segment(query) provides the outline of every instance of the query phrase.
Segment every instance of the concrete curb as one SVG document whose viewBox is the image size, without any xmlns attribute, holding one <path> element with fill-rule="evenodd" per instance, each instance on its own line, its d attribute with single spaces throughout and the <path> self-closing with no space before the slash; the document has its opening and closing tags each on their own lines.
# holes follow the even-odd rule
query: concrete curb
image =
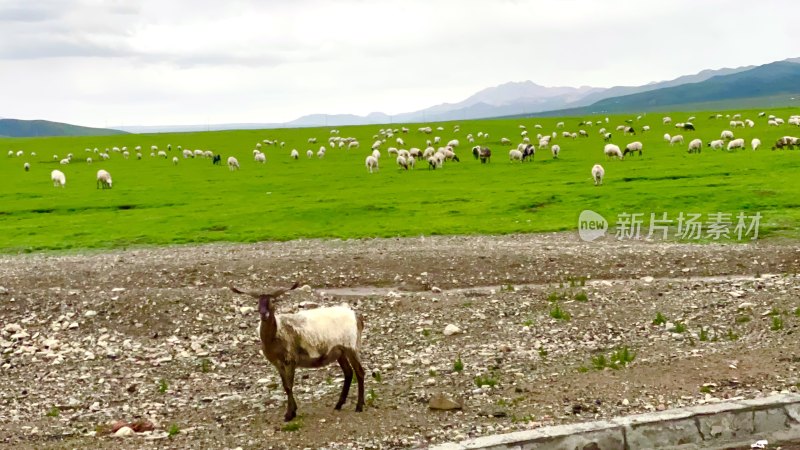
<svg viewBox="0 0 800 450">
<path fill-rule="evenodd" d="M 762 398 L 710 404 L 617 418 L 609 420 L 538 428 L 533 430 L 477 438 L 457 443 L 448 443 L 432 447 L 432 450 L 472 450 L 481 449 L 504 450 L 629 450 L 674 448 L 683 450 L 717 448 L 744 443 L 748 445 L 757 440 L 782 441 L 800 439 L 800 394 L 779 394 Z"/>
</svg>

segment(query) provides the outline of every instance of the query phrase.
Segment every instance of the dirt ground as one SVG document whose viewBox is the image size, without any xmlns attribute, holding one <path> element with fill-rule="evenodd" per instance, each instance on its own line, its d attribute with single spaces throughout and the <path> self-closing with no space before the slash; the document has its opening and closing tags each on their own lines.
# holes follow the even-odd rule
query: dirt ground
<svg viewBox="0 0 800 450">
<path fill-rule="evenodd" d="M 209 245 L 76 254 L 0 256 L 0 448 L 215 448 L 327 448 L 344 449 L 423 448 L 436 443 L 548 425 L 593 420 L 736 398 L 752 398 L 800 388 L 800 276 L 800 242 L 766 241 L 744 245 L 700 245 L 654 242 L 582 242 L 573 234 L 559 234 L 359 240 L 312 240 L 246 245 Z M 346 302 L 365 315 L 366 325 L 361 353 L 367 372 L 367 406 L 362 414 L 354 412 L 355 388 L 342 411 L 333 411 L 343 381 L 338 366 L 299 370 L 295 390 L 300 418 L 287 427 L 282 420 L 286 400 L 275 371 L 260 353 L 254 300 L 231 292 L 229 286 L 254 289 L 285 285 L 296 280 L 313 288 L 295 291 L 283 299 L 278 312 Z M 112 421 L 152 421 L 156 430 L 122 438 L 109 435 Z M 445 411 L 429 410 L 429 400 L 438 392 L 463 401 L 463 410 Z M 628 348 L 627 364 L 612 361 Z M 445 326 L 454 325 L 459 332 L 446 336 Z M 652 323 L 660 313 L 666 323 Z"/>
</svg>

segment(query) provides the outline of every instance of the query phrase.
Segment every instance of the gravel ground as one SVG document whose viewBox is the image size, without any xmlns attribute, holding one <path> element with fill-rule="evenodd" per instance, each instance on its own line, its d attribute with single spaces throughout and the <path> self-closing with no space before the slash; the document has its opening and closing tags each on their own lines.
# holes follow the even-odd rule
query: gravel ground
<svg viewBox="0 0 800 450">
<path fill-rule="evenodd" d="M 550 425 L 599 419 L 736 398 L 750 398 L 799 389 L 800 244 L 795 241 L 767 241 L 744 245 L 700 245 L 654 242 L 582 242 L 573 234 L 559 234 L 362 240 L 318 240 L 246 245 L 213 245 L 130 250 L 105 253 L 26 255 L 0 258 L 0 446 L 18 448 L 422 448 L 434 443 Z M 363 312 L 366 322 L 362 355 L 368 375 L 366 412 L 354 413 L 355 389 L 342 412 L 333 410 L 343 380 L 338 366 L 299 371 L 295 389 L 301 418 L 288 427 L 282 422 L 285 400 L 276 371 L 260 354 L 254 301 L 227 290 L 232 284 L 249 290 L 283 285 L 296 279 L 314 289 L 294 291 L 281 300 L 280 312 L 344 302 Z M 156 429 L 124 437 L 112 436 L 111 423 L 139 421 Z M 432 397 L 463 403 L 463 409 L 446 411 L 428 409 Z M 615 351 L 628 347 L 630 361 L 613 363 Z M 660 312 L 666 323 L 652 323 Z"/>
</svg>

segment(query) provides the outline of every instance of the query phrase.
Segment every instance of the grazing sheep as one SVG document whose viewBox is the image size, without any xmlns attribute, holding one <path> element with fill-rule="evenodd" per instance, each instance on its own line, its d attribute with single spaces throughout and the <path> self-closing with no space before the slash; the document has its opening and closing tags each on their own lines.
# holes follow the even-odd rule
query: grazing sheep
<svg viewBox="0 0 800 450">
<path fill-rule="evenodd" d="M 727 140 L 731 140 L 734 139 L 734 135 L 732 131 L 726 130 L 725 130 L 721 132 L 721 139 Z"/>
<path fill-rule="evenodd" d="M 522 162 L 522 158 L 523 156 L 522 152 L 516 149 L 513 149 L 509 151 L 509 157 L 511 162 L 516 161 L 514 160 Z"/>
<path fill-rule="evenodd" d="M 96 177 L 97 183 L 97 188 L 108 189 L 112 189 L 112 179 L 110 173 L 105 170 L 101 169 L 97 173 Z"/>
<path fill-rule="evenodd" d="M 379 160 L 381 156 L 381 155 L 380 151 L 376 149 L 372 151 L 372 156 Z"/>
<path fill-rule="evenodd" d="M 54 187 L 65 187 L 66 182 L 66 178 L 64 173 L 59 170 L 53 170 L 51 173 L 51 179 L 53 183 Z"/>
<path fill-rule="evenodd" d="M 642 132 L 645 132 L 650 131 L 650 126 L 648 125 L 646 125 L 642 127 Z"/>
<path fill-rule="evenodd" d="M 535 158 L 535 147 L 532 145 L 525 145 L 522 149 L 522 162 L 532 160 Z"/>
<path fill-rule="evenodd" d="M 24 170 L 24 171 L 28 172 L 30 169 L 30 164 L 27 162 L 25 162 L 23 166 Z"/>
<path fill-rule="evenodd" d="M 695 131 L 695 128 L 693 124 L 689 122 L 685 122 L 687 123 L 682 124 L 682 129 L 685 131 Z"/>
<path fill-rule="evenodd" d="M 591 171 L 592 177 L 594 181 L 595 186 L 602 185 L 602 183 L 604 175 L 604 168 L 600 165 L 599 164 L 595 164 L 592 169 Z"/>
<path fill-rule="evenodd" d="M 314 152 L 313 151 L 309 149 L 306 153 L 307 157 L 308 158 L 312 158 L 314 154 Z"/>
<path fill-rule="evenodd" d="M 754 121 L 750 119 L 746 119 L 744 122 L 747 127 L 749 128 L 753 128 L 755 124 L 755 122 Z"/>
<path fill-rule="evenodd" d="M 86 160 L 87 164 L 91 164 L 93 160 L 92 159 L 91 157 L 87 157 Z"/>
<path fill-rule="evenodd" d="M 439 136 L 435 136 L 433 142 L 433 144 L 440 144 L 441 142 L 441 137 Z"/>
<path fill-rule="evenodd" d="M 718 150 L 723 148 L 724 146 L 724 141 L 721 139 L 717 140 L 714 140 L 708 143 L 708 146 L 714 149 Z"/>
<path fill-rule="evenodd" d="M 751 149 L 754 151 L 758 149 L 761 145 L 761 143 L 760 139 L 756 138 L 755 138 L 751 140 Z"/>
<path fill-rule="evenodd" d="M 177 165 L 179 161 L 177 156 L 174 156 L 172 159 L 173 165 Z"/>
<path fill-rule="evenodd" d="M 322 147 L 321 147 L 317 153 L 317 157 L 319 158 L 323 158 L 325 155 L 326 154 L 326 150 L 324 146 Z"/>
<path fill-rule="evenodd" d="M 397 155 L 398 153 L 398 149 L 394 147 L 389 147 L 387 150 L 387 154 L 392 155 Z"/>
<path fill-rule="evenodd" d="M 317 141 L 317 139 L 312 137 L 313 138 L 308 138 L 308 143 L 311 144 L 315 144 Z"/>
<path fill-rule="evenodd" d="M 451 140 L 447 143 L 447 146 L 454 148 L 458 147 L 459 143 L 459 141 L 455 139 Z"/>
<path fill-rule="evenodd" d="M 683 144 L 684 143 L 684 139 L 682 135 L 674 135 L 676 136 L 672 136 L 670 140 L 670 144 L 671 146 L 677 143 Z"/>
<path fill-rule="evenodd" d="M 491 162 L 490 161 L 491 155 L 491 151 L 489 148 L 485 147 L 481 147 L 479 150 L 479 158 L 482 164 Z"/>
<path fill-rule="evenodd" d="M 663 137 L 663 138 L 666 142 L 670 142 L 671 140 L 671 135 L 669 133 L 665 133 Z"/>
<path fill-rule="evenodd" d="M 158 157 L 162 157 L 166 159 L 167 157 L 167 156 L 166 152 L 162 150 L 163 151 L 158 151 L 157 154 Z M 107 158 L 102 158 L 105 159 Z M 102 154 L 101 155 L 102 157 Z"/>
<path fill-rule="evenodd" d="M 624 156 L 618 146 L 614 144 L 606 144 L 604 148 L 604 153 L 607 159 L 615 157 L 622 160 Z"/>
<path fill-rule="evenodd" d="M 672 119 L 668 116 L 666 116 L 662 118 L 662 124 L 666 125 L 671 123 Z"/>
<path fill-rule="evenodd" d="M 744 149 L 745 147 L 745 143 L 744 139 L 740 138 L 733 140 L 729 142 L 727 146 L 727 150 L 730 151 L 737 149 Z"/>
<path fill-rule="evenodd" d="M 396 157 L 396 161 L 397 165 L 401 168 L 407 170 L 409 169 L 409 165 L 407 160 L 404 156 L 400 155 Z"/>
<path fill-rule="evenodd" d="M 260 163 L 264 164 L 266 162 L 266 158 L 264 153 L 260 152 L 254 156 L 254 161 Z"/>
<path fill-rule="evenodd" d="M 612 137 L 612 133 L 608 132 L 604 134 L 604 141 L 607 142 L 611 141 Z"/>
<path fill-rule="evenodd" d="M 700 153 L 702 149 L 702 140 L 700 139 L 693 139 L 689 144 L 688 149 L 688 153 Z"/>
<path fill-rule="evenodd" d="M 768 125 L 771 126 L 779 126 L 778 122 L 774 119 L 770 119 L 769 121 L 768 119 Z"/>
<path fill-rule="evenodd" d="M 347 399 L 354 373 L 357 381 L 358 396 L 355 408 L 356 412 L 362 412 L 364 405 L 364 385 L 365 371 L 361 363 L 359 352 L 364 325 L 363 317 L 345 304 L 329 307 L 323 307 L 301 311 L 293 314 L 276 314 L 275 305 L 279 298 L 288 291 L 296 288 L 299 283 L 294 283 L 290 288 L 274 289 L 263 293 L 255 292 L 245 292 L 231 286 L 232 292 L 249 295 L 258 299 L 261 320 L 259 328 L 262 352 L 266 358 L 279 372 L 288 401 L 284 420 L 288 422 L 296 417 L 297 406 L 293 394 L 294 381 L 296 368 L 316 368 L 325 366 L 337 361 L 342 369 L 344 377 L 343 389 L 334 409 L 340 410 Z"/>
<path fill-rule="evenodd" d="M 240 166 L 238 161 L 235 157 L 231 156 L 227 158 L 227 164 L 229 168 L 230 172 L 231 171 L 239 170 Z"/>
<path fill-rule="evenodd" d="M 422 157 L 422 153 L 420 149 L 418 148 L 412 147 L 409 151 L 409 155 L 413 158 L 417 158 L 417 159 Z"/>
<path fill-rule="evenodd" d="M 347 148 L 350 149 L 356 148 L 360 148 L 360 144 L 359 141 L 352 141 L 347 144 Z"/>
<path fill-rule="evenodd" d="M 62 165 L 66 165 L 70 163 L 70 160 L 66 158 L 59 161 L 61 162 L 58 162 Z"/>
<path fill-rule="evenodd" d="M 190 158 L 194 158 L 194 153 L 190 150 L 186 149 L 182 151 L 182 154 L 183 158 L 187 159 Z M 166 157 L 166 153 L 162 151 L 160 152 L 159 152 L 158 156 L 162 156 L 162 152 L 163 154 L 163 156 Z"/>
<path fill-rule="evenodd" d="M 366 157 L 365 164 L 369 173 L 373 173 L 373 170 L 379 170 L 378 159 L 371 155 L 370 155 Z"/>
<path fill-rule="evenodd" d="M 560 146 L 558 145 L 553 145 L 551 148 L 551 152 L 554 159 L 557 159 L 559 155 L 560 151 Z"/>
<path fill-rule="evenodd" d="M 559 121 L 556 125 L 557 128 L 564 128 L 565 124 L 562 120 L 560 123 Z"/>
<path fill-rule="evenodd" d="M 221 165 L 221 155 L 217 154 L 212 156 L 212 164 L 215 165 Z"/>
<path fill-rule="evenodd" d="M 637 141 L 636 141 L 626 145 L 625 149 L 623 152 L 623 157 L 630 153 L 632 154 L 638 151 L 640 157 L 642 154 L 642 150 L 643 146 L 641 142 Z"/>
<path fill-rule="evenodd" d="M 401 146 L 405 146 L 404 141 L 402 138 L 398 137 L 396 140 L 397 144 Z"/>
<path fill-rule="evenodd" d="M 505 138 L 501 138 L 500 140 L 500 144 L 503 145 L 511 145 L 511 141 L 509 139 Z"/>
<path fill-rule="evenodd" d="M 297 160 L 299 157 L 299 152 L 295 149 L 293 149 L 290 154 L 290 157 L 293 159 Z"/>
</svg>

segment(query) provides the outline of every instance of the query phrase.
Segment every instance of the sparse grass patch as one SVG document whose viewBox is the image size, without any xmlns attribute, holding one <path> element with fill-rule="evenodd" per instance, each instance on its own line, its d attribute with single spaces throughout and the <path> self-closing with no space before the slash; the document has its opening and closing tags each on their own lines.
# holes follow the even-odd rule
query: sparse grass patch
<svg viewBox="0 0 800 450">
<path fill-rule="evenodd" d="M 47 417 L 59 417 L 60 414 L 60 410 L 57 406 L 53 406 L 46 414 Z"/>
<path fill-rule="evenodd" d="M 771 325 L 770 329 L 773 331 L 779 331 L 783 329 L 784 327 L 783 319 L 779 316 L 773 316 Z"/>
<path fill-rule="evenodd" d="M 431 330 L 426 328 L 422 330 L 422 335 L 427 338 L 431 336 Z"/>
<path fill-rule="evenodd" d="M 737 316 L 735 319 L 735 323 L 740 324 L 747 323 L 751 321 L 751 317 L 749 316 L 741 315 L 743 316 Z"/>
<path fill-rule="evenodd" d="M 735 341 L 738 340 L 740 336 L 731 329 L 730 328 L 727 332 L 726 336 L 727 340 L 731 341 Z"/>
<path fill-rule="evenodd" d="M 581 291 L 574 295 L 576 296 L 573 298 L 577 301 L 582 302 L 588 302 L 588 297 L 586 293 L 587 292 Z"/>
<path fill-rule="evenodd" d="M 800 307 L 797 307 L 794 311 L 793 313 L 795 317 L 800 317 Z"/>
<path fill-rule="evenodd" d="M 168 389 L 168 382 L 164 379 L 163 378 L 158 381 L 158 392 L 162 394 L 166 393 Z"/>
<path fill-rule="evenodd" d="M 171 424 L 167 431 L 168 433 L 168 437 L 172 438 L 173 437 L 180 433 L 180 428 L 177 424 L 173 423 L 174 424 Z"/>
<path fill-rule="evenodd" d="M 591 360 L 592 366 L 597 370 L 601 370 L 608 368 L 615 370 L 625 367 L 629 364 L 636 358 L 636 354 L 630 351 L 629 347 L 623 346 L 615 350 L 607 357 L 603 354 L 594 355 Z"/>
<path fill-rule="evenodd" d="M 202 373 L 207 373 L 211 371 L 212 365 L 210 360 L 206 358 L 202 358 L 199 363 L 200 368 Z"/>
<path fill-rule="evenodd" d="M 498 383 L 497 377 L 496 379 L 493 373 L 482 376 L 478 376 L 473 379 L 477 387 L 489 386 L 492 387 L 496 386 Z"/>
<path fill-rule="evenodd" d="M 682 322 L 679 321 L 674 324 L 674 326 L 670 331 L 674 333 L 683 333 L 687 331 L 687 326 Z"/>
<path fill-rule="evenodd" d="M 667 320 L 665 316 L 660 312 L 657 312 L 655 319 L 652 322 L 652 324 L 660 326 L 666 324 Z"/>
<path fill-rule="evenodd" d="M 702 386 L 701 385 L 700 392 L 705 394 L 706 393 L 710 393 L 712 392 L 712 388 L 709 386 Z"/>
<path fill-rule="evenodd" d="M 459 355 L 455 361 L 454 360 L 453 371 L 456 372 L 462 372 L 464 368 L 464 365 Z"/>
<path fill-rule="evenodd" d="M 378 371 L 374 371 L 372 374 L 373 379 L 378 383 L 381 383 L 382 381 L 382 376 L 380 372 Z"/>
<path fill-rule="evenodd" d="M 281 428 L 282 431 L 287 432 L 293 432 L 298 431 L 303 427 L 303 423 L 301 419 L 298 417 L 287 423 Z"/>
<path fill-rule="evenodd" d="M 376 392 L 375 392 L 373 388 L 370 388 L 367 393 L 365 397 L 365 401 L 366 405 L 370 407 L 374 407 L 376 400 L 377 402 L 378 396 Z"/>
<path fill-rule="evenodd" d="M 705 342 L 709 340 L 708 332 L 707 328 L 704 327 L 700 329 L 699 335 L 699 339 L 701 342 Z"/>
<path fill-rule="evenodd" d="M 558 303 L 556 301 L 551 308 L 549 313 L 551 317 L 558 320 L 569 321 L 571 317 L 569 313 L 561 309 Z"/>
</svg>

